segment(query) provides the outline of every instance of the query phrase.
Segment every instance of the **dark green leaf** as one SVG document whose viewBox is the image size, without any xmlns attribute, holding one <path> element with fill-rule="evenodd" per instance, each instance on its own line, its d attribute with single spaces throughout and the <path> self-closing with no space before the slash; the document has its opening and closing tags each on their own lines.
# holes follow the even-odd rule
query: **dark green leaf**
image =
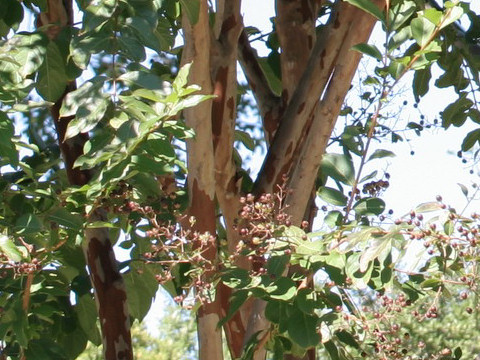
<svg viewBox="0 0 480 360">
<path fill-rule="evenodd" d="M 0 166 L 7 165 L 7 163 L 2 162 L 8 160 L 9 165 L 18 166 L 18 157 L 19 155 L 16 149 L 15 145 L 12 140 L 14 136 L 14 126 L 13 122 L 6 115 L 6 114 L 0 111 Z"/>
<path fill-rule="evenodd" d="M 37 233 L 42 230 L 43 226 L 41 222 L 36 215 L 32 214 L 25 214 L 19 217 L 15 224 L 15 231 L 19 234 L 25 235 L 28 234 L 32 234 Z"/>
<path fill-rule="evenodd" d="M 287 255 L 284 255 L 280 256 L 273 256 L 268 259 L 266 269 L 267 267 L 268 274 L 278 277 L 282 275 L 290 259 L 291 258 Z"/>
<path fill-rule="evenodd" d="M 62 226 L 76 230 L 82 229 L 83 225 L 83 219 L 80 215 L 76 215 L 72 213 L 64 208 L 59 208 L 54 212 L 50 215 L 48 217 L 49 220 L 54 222 Z"/>
<path fill-rule="evenodd" d="M 331 360 L 341 360 L 339 356 L 338 348 L 332 340 L 329 340 L 323 344 L 329 355 Z"/>
<path fill-rule="evenodd" d="M 271 298 L 279 300 L 287 301 L 292 299 L 295 296 L 297 287 L 295 282 L 291 278 L 282 277 L 274 281 L 272 288 L 273 291 L 268 291 Z"/>
<path fill-rule="evenodd" d="M 359 348 L 360 348 L 358 343 L 353 335 L 349 332 L 345 330 L 340 330 L 342 331 L 337 331 L 335 334 L 339 340 L 348 345 L 358 349 Z"/>
<path fill-rule="evenodd" d="M 468 95 L 464 92 L 457 100 L 446 107 L 442 114 L 442 126 L 447 129 L 450 125 L 459 126 L 463 125 L 467 117 L 467 113 L 474 103 L 466 97 Z"/>
<path fill-rule="evenodd" d="M 476 142 L 480 142 L 480 129 L 475 129 L 477 130 L 473 130 L 467 134 L 467 135 L 464 139 L 461 147 L 462 151 L 467 151 L 471 149 L 475 144 Z"/>
<path fill-rule="evenodd" d="M 24 13 L 21 3 L 15 0 L 2 0 L 1 2 L 2 10 L 3 14 L 4 12 L 3 20 L 8 27 L 16 28 L 20 24 L 23 19 Z"/>
<path fill-rule="evenodd" d="M 415 71 L 414 75 L 413 86 L 413 91 L 414 97 L 416 102 L 419 102 L 421 97 L 423 97 L 428 92 L 429 88 L 429 84 L 431 77 L 431 72 L 430 67 L 426 67 L 426 68 Z"/>
<path fill-rule="evenodd" d="M 316 315 L 310 315 L 303 312 L 299 309 L 295 309 L 293 313 L 289 317 L 287 330 L 289 335 L 292 340 L 302 347 L 306 348 L 318 345 L 320 341 L 320 336 L 317 330 L 317 321 L 318 319 Z"/>
</svg>

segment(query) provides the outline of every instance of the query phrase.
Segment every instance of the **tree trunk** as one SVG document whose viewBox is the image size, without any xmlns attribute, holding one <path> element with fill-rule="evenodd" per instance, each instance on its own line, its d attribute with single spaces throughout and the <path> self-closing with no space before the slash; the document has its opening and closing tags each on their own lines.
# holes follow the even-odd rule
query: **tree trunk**
<svg viewBox="0 0 480 360">
<path fill-rule="evenodd" d="M 118 270 L 112 245 L 109 238 L 108 229 L 100 228 L 98 229 L 86 229 L 84 233 L 83 246 L 87 265 L 95 295 L 102 333 L 104 360 L 133 360 L 129 316 L 126 291 L 122 276 Z M 91 178 L 90 172 L 74 168 L 74 164 L 77 158 L 83 154 L 83 146 L 88 139 L 87 134 L 80 134 L 72 138 L 64 140 L 68 123 L 75 117 L 60 117 L 60 110 L 63 100 L 68 93 L 76 89 L 75 83 L 70 83 L 61 98 L 52 106 L 51 111 L 55 125 L 59 144 L 62 154 L 68 179 L 71 185 L 80 186 L 87 184 Z M 73 26 L 72 0 L 48 0 L 48 11 L 40 14 L 37 20 L 37 26 L 45 31 L 50 40 L 54 41 L 64 26 Z M 94 221 L 106 221 L 106 214 L 99 208 L 90 215 L 89 220 Z"/>
<path fill-rule="evenodd" d="M 314 183 L 326 146 L 361 56 L 350 49 L 353 45 L 368 40 L 376 19 L 343 1 L 335 3 L 329 23 L 320 34 L 316 35 L 316 25 L 319 2 L 315 0 L 276 0 L 276 28 L 281 48 L 282 96 L 278 97 L 272 91 L 258 62 L 256 52 L 250 45 L 246 34 L 242 29 L 238 0 L 217 1 L 214 27 L 208 26 L 206 4 L 204 0 L 198 23 L 185 28 L 185 50 L 183 62 L 195 61 L 190 82 L 201 85 L 206 94 L 210 88 L 215 97 L 209 111 L 207 103 L 186 113 L 187 122 L 196 132 L 197 147 L 189 147 L 189 187 L 192 198 L 192 210 L 199 200 L 195 200 L 196 191 L 203 204 L 213 204 L 212 188 L 214 188 L 219 207 L 227 227 L 228 249 L 232 252 L 240 239 L 234 224 L 238 223 L 240 188 L 233 159 L 233 133 L 235 121 L 236 72 L 235 64 L 238 56 L 262 116 L 266 139 L 270 145 L 268 153 L 254 187 L 254 194 L 274 193 L 284 176 L 288 176 L 287 188 L 292 190 L 287 197 L 288 211 L 294 224 L 299 225 L 306 215 L 313 195 Z M 268 323 L 264 316 L 265 303 L 260 300 L 248 301 L 224 328 L 232 357 L 240 357 L 242 348 L 256 332 L 261 342 L 268 337 Z M 227 295 L 225 291 L 216 298 L 223 296 L 216 309 L 208 310 L 220 316 L 226 313 Z M 210 223 L 215 211 L 208 206 L 202 208 L 203 224 Z M 200 331 L 209 331 L 208 339 L 218 339 L 217 329 L 212 325 L 209 330 L 202 325 Z M 259 345 L 253 359 L 265 359 L 265 348 Z M 203 174 L 194 168 L 201 161 Z M 375 0 L 376 5 L 383 6 L 383 0 Z M 207 358 L 205 352 L 201 349 L 201 358 Z M 215 231 L 211 228 L 204 227 L 204 231 Z M 249 264 L 243 262 L 242 267 L 249 268 Z M 200 313 L 199 324 L 204 321 Z M 310 351 L 307 358 L 314 358 Z M 203 341 L 200 335 L 200 348 Z"/>
</svg>

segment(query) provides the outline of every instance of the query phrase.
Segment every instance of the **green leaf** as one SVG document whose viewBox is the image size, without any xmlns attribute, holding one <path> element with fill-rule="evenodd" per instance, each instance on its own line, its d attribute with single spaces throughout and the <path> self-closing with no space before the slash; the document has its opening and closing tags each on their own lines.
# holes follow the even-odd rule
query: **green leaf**
<svg viewBox="0 0 480 360">
<path fill-rule="evenodd" d="M 291 278 L 282 277 L 274 281 L 272 288 L 272 290 L 268 289 L 267 291 L 272 299 L 287 301 L 292 299 L 296 295 L 297 285 Z"/>
<path fill-rule="evenodd" d="M 47 53 L 48 38 L 42 33 L 32 33 L 30 34 L 18 34 L 11 40 L 12 44 L 18 52 L 14 54 L 14 58 L 21 66 L 19 70 L 20 75 L 24 77 L 32 74 L 39 69 L 42 64 Z"/>
<path fill-rule="evenodd" d="M 442 126 L 447 129 L 451 124 L 457 127 L 462 125 L 466 120 L 468 111 L 473 105 L 472 101 L 466 97 L 468 95 L 463 92 L 457 100 L 446 107 L 441 114 L 442 118 Z"/>
<path fill-rule="evenodd" d="M 456 21 L 459 20 L 464 13 L 462 6 L 458 5 L 447 9 L 446 12 L 445 17 L 442 18 L 442 22 L 440 28 L 441 29 L 442 29 Z"/>
<path fill-rule="evenodd" d="M 22 252 L 17 248 L 12 239 L 5 235 L 0 234 L 0 252 L 7 257 L 10 261 L 20 262 L 23 258 Z"/>
<path fill-rule="evenodd" d="M 449 236 L 453 233 L 454 229 L 454 222 L 451 220 L 447 220 L 444 224 L 444 231 L 447 236 Z"/>
<path fill-rule="evenodd" d="M 84 332 L 89 340 L 97 346 L 101 344 L 101 338 L 99 330 L 97 324 L 97 311 L 94 299 L 92 298 L 91 294 L 86 294 L 78 297 L 76 303 L 75 308 L 78 320 L 81 328 Z"/>
<path fill-rule="evenodd" d="M 480 142 L 480 129 L 475 129 L 477 130 L 470 131 L 464 139 L 461 147 L 462 151 L 467 151 L 471 149 L 474 146 L 476 142 Z"/>
<path fill-rule="evenodd" d="M 131 18 L 127 18 L 124 25 L 133 29 L 136 36 L 141 40 L 142 44 L 160 53 L 163 50 L 168 50 L 168 47 L 163 49 L 157 36 L 151 36 L 153 30 L 150 23 L 146 20 L 140 17 L 136 16 Z"/>
<path fill-rule="evenodd" d="M 181 8 L 182 6 L 182 11 L 185 12 L 189 20 L 190 24 L 194 25 L 195 24 L 196 24 L 199 18 L 200 6 L 200 0 L 180 0 Z"/>
<path fill-rule="evenodd" d="M 7 160 L 9 165 L 16 166 L 18 165 L 18 159 L 19 155 L 17 151 L 14 142 L 11 140 L 14 136 L 14 126 L 13 122 L 8 118 L 6 114 L 0 111 L 0 166 L 8 164 L 2 162 Z"/>
<path fill-rule="evenodd" d="M 263 57 L 258 58 L 258 62 L 267 80 L 269 86 L 272 90 L 277 96 L 281 94 L 282 88 L 282 83 L 277 71 L 279 66 L 279 61 L 273 61 L 273 59 L 278 60 L 279 56 L 277 52 L 272 52 L 269 58 L 261 58 Z"/>
<path fill-rule="evenodd" d="M 131 316 L 141 321 L 145 317 L 149 310 L 158 287 L 158 282 L 155 277 L 152 267 L 145 266 L 145 264 L 136 262 L 131 262 L 129 272 L 123 275 L 127 292 L 127 297 L 128 305 Z"/>
<path fill-rule="evenodd" d="M 341 360 L 340 356 L 339 355 L 338 349 L 334 342 L 331 339 L 323 344 L 329 355 L 331 360 Z"/>
<path fill-rule="evenodd" d="M 297 308 L 289 317 L 288 321 L 287 330 L 288 334 L 292 340 L 302 347 L 307 348 L 315 346 L 320 342 L 320 336 L 317 331 L 317 321 L 318 319 L 316 315 L 310 315 L 303 312 Z"/>
<path fill-rule="evenodd" d="M 418 213 L 423 213 L 435 211 L 443 209 L 442 208 L 442 204 L 438 202 L 429 202 L 421 204 L 415 208 L 415 212 Z"/>
<path fill-rule="evenodd" d="M 427 19 L 423 17 L 417 17 L 411 21 L 412 34 L 414 38 L 420 47 L 425 47 L 432 38 L 433 34 L 435 30 L 435 25 Z"/>
<path fill-rule="evenodd" d="M 338 190 L 328 187 L 323 186 L 317 191 L 317 195 L 327 203 L 339 206 L 345 206 L 347 202 L 347 198 L 343 193 Z"/>
<path fill-rule="evenodd" d="M 321 171 L 324 176 L 329 176 L 335 180 L 342 182 L 349 185 L 353 185 L 355 178 L 355 173 L 352 158 L 344 154 L 325 154 L 322 159 L 321 166 Z"/>
<path fill-rule="evenodd" d="M 367 199 L 362 199 L 357 202 L 353 207 L 357 215 L 380 215 L 385 209 L 385 203 L 382 199 L 376 198 L 365 198 Z"/>
<path fill-rule="evenodd" d="M 235 132 L 235 139 L 236 141 L 240 141 L 247 149 L 253 151 L 255 148 L 255 143 L 251 136 L 248 132 L 236 129 Z"/>
<path fill-rule="evenodd" d="M 436 26 L 438 26 L 440 23 L 442 19 L 443 15 L 442 11 L 440 11 L 434 8 L 428 8 L 421 12 L 422 15 L 428 20 Z"/>
<path fill-rule="evenodd" d="M 341 212 L 337 211 L 331 211 L 325 216 L 324 221 L 324 223 L 328 225 L 329 227 L 333 228 L 342 224 L 343 220 L 343 215 Z"/>
<path fill-rule="evenodd" d="M 72 138 L 81 133 L 86 133 L 95 128 L 102 119 L 106 112 L 110 103 L 109 98 L 98 92 L 97 96 L 92 97 L 89 99 L 83 99 L 83 103 L 78 107 L 75 119 L 69 122 L 68 125 L 64 140 Z"/>
<path fill-rule="evenodd" d="M 364 43 L 354 45 L 351 49 L 356 51 L 374 58 L 381 61 L 383 57 L 381 52 L 380 51 L 376 46 Z"/>
<path fill-rule="evenodd" d="M 229 303 L 227 315 L 223 318 L 220 321 L 218 325 L 220 327 L 222 326 L 230 320 L 235 313 L 236 313 L 249 297 L 248 296 L 248 291 L 243 290 L 239 290 L 234 292 L 233 293 L 229 299 L 228 303 Z"/>
<path fill-rule="evenodd" d="M 349 332 L 345 330 L 340 330 L 342 331 L 337 331 L 335 334 L 338 339 L 344 343 L 348 345 L 358 349 L 360 347 L 354 336 Z"/>
<path fill-rule="evenodd" d="M 355 6 L 372 15 L 383 22 L 385 21 L 383 12 L 370 0 L 344 0 L 347 2 Z"/>
<path fill-rule="evenodd" d="M 24 214 L 18 218 L 15 224 L 15 231 L 19 234 L 25 235 L 28 234 L 32 234 L 40 232 L 44 228 L 41 222 L 37 216 L 33 214 Z"/>
<path fill-rule="evenodd" d="M 282 301 L 272 300 L 268 301 L 265 309 L 265 317 L 271 322 L 276 324 L 280 324 L 282 323 L 286 324 L 288 321 L 288 311 L 291 306 L 287 303 Z"/>
<path fill-rule="evenodd" d="M 268 259 L 266 268 L 268 272 L 268 274 L 278 277 L 282 276 L 283 272 L 285 271 L 286 267 L 289 262 L 290 258 L 288 255 L 284 255 L 280 256 L 273 256 Z"/>
<path fill-rule="evenodd" d="M 378 149 L 369 157 L 368 161 L 375 159 L 389 157 L 393 157 L 397 156 L 391 151 L 382 149 Z"/>
<path fill-rule="evenodd" d="M 362 254 L 360 258 L 360 264 L 359 269 L 362 273 L 366 271 L 368 267 L 370 262 L 390 251 L 392 246 L 392 240 L 391 236 L 387 236 L 375 239 L 369 244 L 367 248 Z"/>
<path fill-rule="evenodd" d="M 389 28 L 394 31 L 399 29 L 404 23 L 408 21 L 411 16 L 415 13 L 416 9 L 416 3 L 413 1 L 407 0 L 398 3 L 391 8 L 389 16 Z"/>
<path fill-rule="evenodd" d="M 160 77 L 154 74 L 141 71 L 131 71 L 125 73 L 118 77 L 118 81 L 124 81 L 128 85 L 132 86 L 133 85 L 140 88 L 154 90 L 163 90 L 164 86 L 163 81 Z"/>
<path fill-rule="evenodd" d="M 44 62 L 38 70 L 37 91 L 45 100 L 53 102 L 57 101 L 64 92 L 68 81 L 66 73 L 65 64 L 64 60 L 56 43 L 50 42 L 47 47 L 47 49 Z"/>
<path fill-rule="evenodd" d="M 173 83 L 172 84 L 173 89 L 178 93 L 180 93 L 181 89 L 183 88 L 187 85 L 188 81 L 188 77 L 192 63 L 188 63 L 183 66 L 180 69 Z"/>
<path fill-rule="evenodd" d="M 83 226 L 83 219 L 80 215 L 76 215 L 72 213 L 64 208 L 60 208 L 48 216 L 48 220 L 52 221 L 64 227 L 76 230 L 81 230 Z"/>
<path fill-rule="evenodd" d="M 469 193 L 468 189 L 465 185 L 458 183 L 458 184 L 461 189 L 461 190 L 465 197 L 468 197 L 468 193 Z"/>
<path fill-rule="evenodd" d="M 430 66 L 419 70 L 416 70 L 414 74 L 413 87 L 413 91 L 414 97 L 416 102 L 419 102 L 421 97 L 427 94 L 429 87 L 429 83 L 431 79 L 431 71 Z"/>
</svg>

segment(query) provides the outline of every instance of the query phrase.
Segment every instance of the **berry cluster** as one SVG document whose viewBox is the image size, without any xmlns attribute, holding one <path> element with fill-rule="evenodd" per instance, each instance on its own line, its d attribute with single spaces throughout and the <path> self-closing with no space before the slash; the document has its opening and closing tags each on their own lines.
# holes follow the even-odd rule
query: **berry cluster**
<svg viewBox="0 0 480 360">
<path fill-rule="evenodd" d="M 383 191 L 389 187 L 389 181 L 383 180 L 380 180 L 376 181 L 372 181 L 363 185 L 362 194 L 367 194 L 371 196 L 376 196 L 380 195 Z"/>
</svg>

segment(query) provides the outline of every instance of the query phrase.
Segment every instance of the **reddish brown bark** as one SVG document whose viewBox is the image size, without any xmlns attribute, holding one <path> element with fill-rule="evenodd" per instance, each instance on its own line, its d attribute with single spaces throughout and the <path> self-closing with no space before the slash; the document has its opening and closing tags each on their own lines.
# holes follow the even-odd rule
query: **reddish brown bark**
<svg viewBox="0 0 480 360">
<path fill-rule="evenodd" d="M 126 291 L 122 277 L 117 268 L 112 245 L 108 235 L 108 229 L 87 229 L 84 234 L 83 246 L 87 265 L 95 295 L 102 333 L 104 360 L 133 360 L 133 354 L 131 340 L 129 315 L 126 296 Z M 74 167 L 74 163 L 83 153 L 83 147 L 88 138 L 88 134 L 80 134 L 65 141 L 64 137 L 69 123 L 75 117 L 60 117 L 60 110 L 65 96 L 70 92 L 76 89 L 75 83 L 70 83 L 66 88 L 64 93 L 51 108 L 52 116 L 55 124 L 59 146 L 64 160 L 67 177 L 71 185 L 81 186 L 87 184 L 91 178 L 91 172 Z M 48 0 L 48 11 L 40 14 L 37 20 L 37 26 L 44 30 L 52 42 L 56 37 L 64 26 L 73 26 L 72 0 Z M 106 217 L 100 209 L 90 215 L 90 221 L 105 221 Z"/>
</svg>

